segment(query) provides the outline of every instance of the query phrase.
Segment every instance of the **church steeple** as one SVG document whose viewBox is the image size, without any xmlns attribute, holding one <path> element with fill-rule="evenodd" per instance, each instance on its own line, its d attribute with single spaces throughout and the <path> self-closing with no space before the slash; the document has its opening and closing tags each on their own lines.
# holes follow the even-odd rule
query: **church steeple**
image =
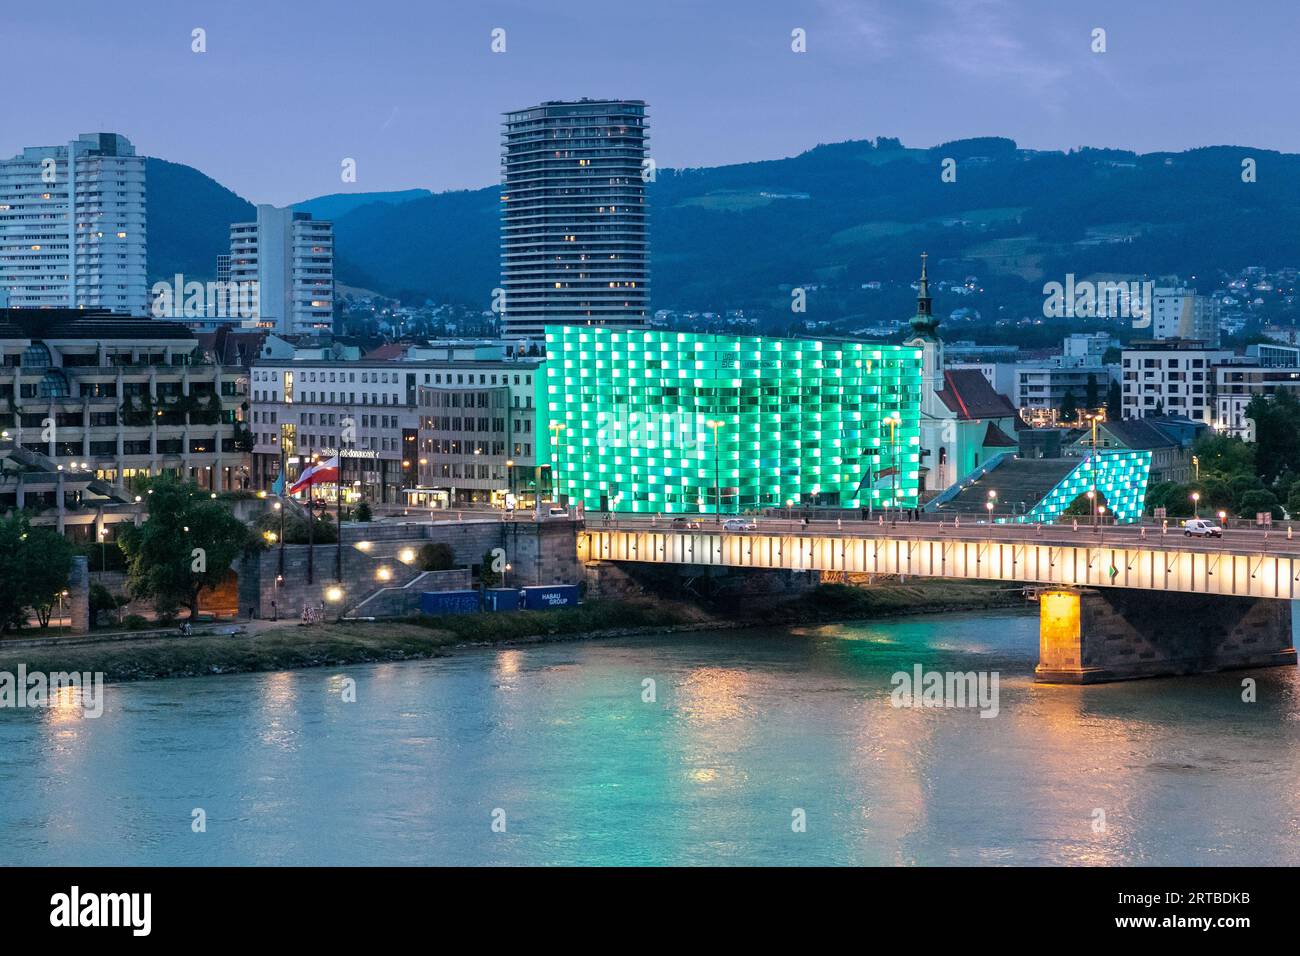
<svg viewBox="0 0 1300 956">
<path fill-rule="evenodd" d="M 937 330 L 939 323 L 932 314 L 932 301 L 928 288 L 927 264 L 928 254 L 923 252 L 921 256 L 921 272 L 918 288 L 917 311 L 915 316 L 911 320 L 911 325 L 914 333 L 920 338 L 937 338 Z"/>
</svg>

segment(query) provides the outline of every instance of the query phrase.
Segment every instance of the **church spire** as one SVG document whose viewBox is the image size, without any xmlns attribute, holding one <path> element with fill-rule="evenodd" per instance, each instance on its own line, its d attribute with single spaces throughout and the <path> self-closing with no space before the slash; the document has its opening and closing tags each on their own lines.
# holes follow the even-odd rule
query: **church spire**
<svg viewBox="0 0 1300 956">
<path fill-rule="evenodd" d="M 911 326 L 916 335 L 925 338 L 937 338 L 937 328 L 939 323 L 934 319 L 932 312 L 932 301 L 928 287 L 927 263 L 928 253 L 922 252 L 921 257 L 921 273 L 918 287 L 917 310 L 916 314 L 911 320 Z"/>
</svg>

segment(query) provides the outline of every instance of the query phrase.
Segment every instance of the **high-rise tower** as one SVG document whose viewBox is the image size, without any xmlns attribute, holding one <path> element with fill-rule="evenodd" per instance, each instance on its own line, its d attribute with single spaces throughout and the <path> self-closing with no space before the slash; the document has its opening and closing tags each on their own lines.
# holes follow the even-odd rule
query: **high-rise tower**
<svg viewBox="0 0 1300 956">
<path fill-rule="evenodd" d="M 505 114 L 503 145 L 501 255 L 504 332 L 510 338 L 541 339 L 545 325 L 586 324 L 632 329 L 646 325 L 649 300 L 647 208 L 645 199 L 646 107 L 642 100 L 582 100 L 575 102 L 551 102 Z"/>
<path fill-rule="evenodd" d="M 0 288 L 6 289 L 10 307 L 59 308 L 96 308 L 143 316 L 147 307 L 145 163 L 125 136 L 109 133 L 89 133 L 64 145 L 26 148 L 18 156 L 0 162 Z"/>
</svg>

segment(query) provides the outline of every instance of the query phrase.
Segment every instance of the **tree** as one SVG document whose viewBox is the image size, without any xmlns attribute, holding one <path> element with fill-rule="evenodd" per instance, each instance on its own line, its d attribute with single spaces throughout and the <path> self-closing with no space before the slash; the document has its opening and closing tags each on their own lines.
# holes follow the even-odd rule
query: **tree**
<svg viewBox="0 0 1300 956">
<path fill-rule="evenodd" d="M 134 598 L 151 600 L 160 615 L 170 616 L 182 607 L 188 608 L 191 618 L 196 614 L 199 594 L 206 587 L 216 587 L 226 578 L 233 560 L 256 543 L 248 528 L 232 514 L 223 502 L 212 500 L 192 483 L 165 478 L 152 482 L 152 494 L 148 496 L 149 516 L 140 526 L 127 528 L 121 535 L 120 545 L 127 557 L 129 591 Z"/>
<path fill-rule="evenodd" d="M 27 619 L 27 608 L 34 608 L 42 627 L 47 626 L 52 608 L 67 585 L 74 554 L 74 547 L 57 532 L 48 528 L 32 528 L 27 517 L 20 513 L 0 521 L 0 630 L 23 626 Z"/>
<path fill-rule="evenodd" d="M 373 516 L 371 508 L 367 502 L 363 500 L 358 505 L 355 511 L 355 520 L 358 522 L 368 522 L 372 521 Z"/>
<path fill-rule="evenodd" d="M 1118 382 L 1112 381 L 1109 386 L 1106 404 L 1107 420 L 1117 421 L 1122 418 L 1122 394 L 1120 386 Z"/>
<path fill-rule="evenodd" d="M 1068 389 L 1063 396 L 1059 416 L 1060 420 L 1064 422 L 1071 422 L 1076 420 L 1078 412 L 1076 400 L 1072 391 Z"/>
<path fill-rule="evenodd" d="M 1245 411 L 1245 417 L 1254 421 L 1257 473 L 1266 484 L 1271 484 L 1282 472 L 1300 467 L 1300 401 L 1290 391 L 1281 390 L 1270 396 L 1260 395 L 1252 398 Z"/>
<path fill-rule="evenodd" d="M 1100 405 L 1099 389 L 1095 374 L 1089 373 L 1086 380 L 1085 395 L 1085 407 L 1090 410 L 1096 410 Z"/>
<path fill-rule="evenodd" d="M 492 550 L 488 550 L 483 556 L 478 578 L 484 587 L 491 588 L 499 586 L 502 579 L 501 573 L 493 569 L 495 558 Z"/>
<path fill-rule="evenodd" d="M 421 548 L 419 555 L 420 568 L 425 571 L 439 571 L 451 569 L 455 567 L 454 551 L 445 541 L 427 544 Z"/>
<path fill-rule="evenodd" d="M 1256 489 L 1245 492 L 1241 498 L 1237 508 L 1238 517 L 1251 518 L 1261 512 L 1266 512 L 1279 519 L 1283 516 L 1278 506 L 1276 497 L 1272 492 L 1262 489 Z"/>
<path fill-rule="evenodd" d="M 75 550 L 71 543 L 60 533 L 50 528 L 35 528 L 28 533 L 22 550 L 24 579 L 23 588 L 27 602 L 35 611 L 40 625 L 43 629 L 48 626 L 52 610 L 68 582 Z"/>
<path fill-rule="evenodd" d="M 1062 513 L 1062 517 L 1086 517 L 1091 518 L 1094 512 L 1094 505 L 1098 509 L 1097 513 L 1101 513 L 1099 508 L 1108 507 L 1107 499 L 1102 492 L 1097 491 L 1094 499 L 1090 499 L 1087 492 L 1080 493 Z"/>
<path fill-rule="evenodd" d="M 1294 518 L 1300 518 L 1300 483 L 1296 483 L 1292 488 L 1286 500 L 1286 510 L 1289 515 Z"/>
</svg>

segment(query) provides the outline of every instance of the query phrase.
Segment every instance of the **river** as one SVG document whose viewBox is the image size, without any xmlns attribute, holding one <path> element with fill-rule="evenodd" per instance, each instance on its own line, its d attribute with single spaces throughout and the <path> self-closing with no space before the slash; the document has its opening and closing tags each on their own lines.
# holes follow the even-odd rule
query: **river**
<svg viewBox="0 0 1300 956">
<path fill-rule="evenodd" d="M 430 661 L 109 685 L 103 715 L 90 720 L 76 706 L 0 710 L 0 861 L 9 864 L 804 864 L 1300 864 L 1300 683 L 1295 667 L 1080 688 L 1036 685 L 1037 617 L 1026 613 L 984 612 L 790 629 L 713 632 L 463 650 Z M 998 672 L 999 712 L 989 719 L 973 708 L 897 708 L 891 705 L 892 675 L 920 664 L 927 670 Z M 1242 702 L 1242 679 L 1256 677 L 1258 702 Z M 355 702 L 344 701 L 349 678 L 355 681 Z"/>
</svg>

